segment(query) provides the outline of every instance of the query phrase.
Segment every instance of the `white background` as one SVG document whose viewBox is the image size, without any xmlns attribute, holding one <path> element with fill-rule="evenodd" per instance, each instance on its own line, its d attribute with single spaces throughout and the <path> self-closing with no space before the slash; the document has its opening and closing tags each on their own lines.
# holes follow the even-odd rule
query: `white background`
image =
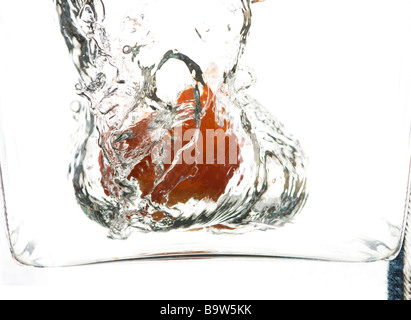
<svg viewBox="0 0 411 320">
<path fill-rule="evenodd" d="M 387 299 L 387 262 L 370 263 L 366 264 L 348 263 L 317 262 L 298 260 L 261 260 L 251 259 L 142 262 L 133 262 L 61 269 L 35 269 L 16 265 L 11 259 L 7 246 L 5 234 L 0 233 L 0 299 L 13 298 L 118 299 Z M 335 35 L 336 30 L 340 37 L 346 33 L 354 36 L 356 28 L 360 28 L 363 36 L 368 21 L 380 18 L 382 24 L 398 23 L 397 18 L 406 21 L 404 14 L 411 16 L 411 4 L 407 1 L 387 1 L 349 0 L 344 2 L 331 0 L 279 1 L 275 0 L 280 11 L 275 14 L 279 26 L 286 25 L 287 20 L 300 16 L 304 22 L 316 26 L 310 29 L 320 31 L 315 43 L 316 47 L 334 53 L 341 49 L 341 55 L 353 53 L 347 47 L 335 48 L 339 43 Z M 284 83 L 275 83 L 275 90 L 289 90 L 293 94 L 286 82 L 292 80 L 300 88 L 304 87 L 301 79 L 284 79 Z M 391 8 L 403 8 L 405 12 L 399 17 L 384 14 L 384 7 Z M 42 0 L 37 4 L 39 12 L 48 12 L 51 1 Z M 406 36 L 410 34 L 410 24 L 404 24 L 403 34 L 396 34 L 394 38 L 408 40 Z M 6 0 L 0 0 L 0 17 L 12 7 L 7 5 Z M 324 63 L 332 67 L 338 63 L 330 55 L 324 54 Z M 372 40 L 359 37 L 345 43 L 359 44 Z M 326 19 L 329 12 L 340 13 L 338 20 Z M 288 32 L 296 34 L 296 30 L 283 30 L 285 39 Z M 268 47 L 261 57 L 269 58 Z M 298 48 L 290 39 L 290 48 Z M 390 53 L 391 48 L 379 48 Z M 297 70 L 291 70 L 290 74 L 298 74 Z M 21 17 L 34 12 L 23 12 Z M 312 67 L 314 76 L 317 65 Z M 309 92 L 302 92 L 309 99 Z M 313 44 L 303 43 L 307 48 Z M 267 77 L 259 81 L 270 81 Z M 299 42 L 304 40 L 304 32 Z M 290 51 L 286 54 L 298 54 Z M 24 7 L 23 0 L 19 5 Z M 11 49 L 1 47 L 0 50 Z M 291 128 L 295 132 L 299 128 Z"/>
</svg>

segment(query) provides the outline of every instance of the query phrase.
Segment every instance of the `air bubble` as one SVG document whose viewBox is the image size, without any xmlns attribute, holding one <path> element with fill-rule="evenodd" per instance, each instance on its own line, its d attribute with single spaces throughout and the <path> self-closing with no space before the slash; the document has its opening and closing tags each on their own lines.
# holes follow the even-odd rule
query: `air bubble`
<svg viewBox="0 0 411 320">
<path fill-rule="evenodd" d="M 81 109 L 81 103 L 78 101 L 73 101 L 70 106 L 71 111 L 74 113 L 79 113 Z"/>
<path fill-rule="evenodd" d="M 82 21 L 88 23 L 92 23 L 96 22 L 96 15 L 94 11 L 90 5 L 86 4 L 81 10 L 79 16 Z"/>
<path fill-rule="evenodd" d="M 132 51 L 132 47 L 128 45 L 127 45 L 123 47 L 123 53 L 126 54 L 130 54 Z"/>
</svg>

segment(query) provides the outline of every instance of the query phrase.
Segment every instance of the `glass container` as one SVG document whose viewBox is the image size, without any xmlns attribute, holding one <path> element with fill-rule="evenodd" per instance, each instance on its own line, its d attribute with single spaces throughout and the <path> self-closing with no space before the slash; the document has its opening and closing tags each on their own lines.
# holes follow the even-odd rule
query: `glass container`
<svg viewBox="0 0 411 320">
<path fill-rule="evenodd" d="M 346 1 L 339 3 L 316 0 L 305 1 L 193 0 L 76 0 L 24 1 L 3 1 L 0 5 L 0 152 L 2 204 L 12 256 L 21 264 L 42 267 L 69 266 L 121 260 L 248 256 L 363 262 L 391 259 L 399 252 L 404 235 L 406 208 L 409 199 L 411 51 L 411 5 L 406 1 Z"/>
</svg>

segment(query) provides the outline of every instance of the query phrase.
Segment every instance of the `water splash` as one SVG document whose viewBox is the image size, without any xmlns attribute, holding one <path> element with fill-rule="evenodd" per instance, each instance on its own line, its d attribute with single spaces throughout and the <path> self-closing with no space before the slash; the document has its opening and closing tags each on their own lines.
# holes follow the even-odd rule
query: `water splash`
<svg viewBox="0 0 411 320">
<path fill-rule="evenodd" d="M 275 228 L 291 221 L 304 205 L 307 197 L 306 184 L 306 157 L 298 142 L 289 135 L 281 124 L 254 99 L 245 93 L 254 81 L 245 68 L 240 68 L 240 59 L 246 47 L 252 20 L 250 0 L 196 0 L 203 10 L 193 9 L 192 0 L 152 0 L 148 1 L 54 0 L 57 9 L 62 33 L 80 78 L 75 90 L 87 103 L 75 106 L 78 131 L 74 136 L 75 154 L 70 170 L 77 201 L 89 218 L 108 228 L 112 238 L 126 238 L 133 229 L 146 232 L 176 230 L 208 230 L 219 233 L 226 232 L 234 233 Z"/>
</svg>

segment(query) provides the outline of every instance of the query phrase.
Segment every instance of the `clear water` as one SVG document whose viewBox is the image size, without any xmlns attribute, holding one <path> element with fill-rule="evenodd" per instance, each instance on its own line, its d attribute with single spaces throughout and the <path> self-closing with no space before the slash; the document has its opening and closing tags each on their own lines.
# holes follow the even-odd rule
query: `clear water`
<svg viewBox="0 0 411 320">
<path fill-rule="evenodd" d="M 249 69 L 241 65 L 241 57 L 246 47 L 252 24 L 252 4 L 247 0 L 186 0 L 114 1 L 54 0 L 58 12 L 61 30 L 80 78 L 75 90 L 82 98 L 80 103 L 73 103 L 72 108 L 78 123 L 78 130 L 73 135 L 73 161 L 70 166 L 70 172 L 77 201 L 87 216 L 108 229 L 112 238 L 126 239 L 132 231 L 155 232 L 174 230 L 206 230 L 217 233 L 236 233 L 277 228 L 293 220 L 303 207 L 307 198 L 307 158 L 298 141 L 289 134 L 281 123 L 253 98 L 246 91 L 255 82 Z"/>
</svg>

